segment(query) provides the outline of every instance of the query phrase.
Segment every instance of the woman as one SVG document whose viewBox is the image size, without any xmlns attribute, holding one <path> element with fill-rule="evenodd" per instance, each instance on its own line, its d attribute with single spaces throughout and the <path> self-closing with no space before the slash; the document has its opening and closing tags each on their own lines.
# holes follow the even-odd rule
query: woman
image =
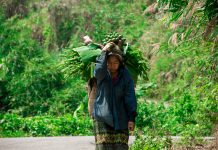
<svg viewBox="0 0 218 150">
<path fill-rule="evenodd" d="M 134 88 L 134 84 L 127 69 L 124 66 L 123 62 L 122 53 L 117 46 L 113 43 L 109 43 L 103 48 L 101 56 L 97 58 L 95 70 L 95 77 L 97 80 L 97 93 L 94 105 L 93 115 L 94 119 L 94 128 L 96 144 L 96 150 L 127 150 L 128 148 L 129 130 L 133 131 L 135 126 L 136 108 L 136 100 Z"/>
</svg>

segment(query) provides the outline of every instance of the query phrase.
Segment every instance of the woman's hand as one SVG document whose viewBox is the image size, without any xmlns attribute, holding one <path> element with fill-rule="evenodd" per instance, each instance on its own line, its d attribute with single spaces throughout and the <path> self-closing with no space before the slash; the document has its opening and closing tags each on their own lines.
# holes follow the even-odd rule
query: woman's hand
<svg viewBox="0 0 218 150">
<path fill-rule="evenodd" d="M 87 35 L 83 37 L 83 42 L 84 40 L 85 45 L 89 45 L 87 44 L 92 43 L 92 39 Z"/>
<path fill-rule="evenodd" d="M 108 51 L 111 51 L 111 48 L 115 47 L 115 44 L 112 42 L 107 43 L 103 48 L 102 51 L 106 51 L 104 52 Z"/>
<path fill-rule="evenodd" d="M 130 131 L 134 131 L 135 125 L 135 123 L 130 121 L 128 123 L 128 128 Z"/>
</svg>

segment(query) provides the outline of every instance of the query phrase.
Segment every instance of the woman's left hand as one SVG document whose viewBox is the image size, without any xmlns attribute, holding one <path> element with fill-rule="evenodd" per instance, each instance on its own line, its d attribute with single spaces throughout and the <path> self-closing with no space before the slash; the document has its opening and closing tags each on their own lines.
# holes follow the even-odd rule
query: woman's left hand
<svg viewBox="0 0 218 150">
<path fill-rule="evenodd" d="M 135 123 L 130 121 L 128 123 L 128 128 L 130 131 L 134 131 L 135 125 Z"/>
</svg>

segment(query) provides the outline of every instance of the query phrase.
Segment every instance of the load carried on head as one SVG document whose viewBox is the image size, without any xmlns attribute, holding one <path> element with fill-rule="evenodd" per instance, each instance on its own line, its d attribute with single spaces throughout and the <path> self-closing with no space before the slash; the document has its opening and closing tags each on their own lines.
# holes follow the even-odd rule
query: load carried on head
<svg viewBox="0 0 218 150">
<path fill-rule="evenodd" d="M 140 50 L 132 48 L 126 41 L 126 39 L 121 35 L 115 32 L 114 32 L 107 34 L 103 40 L 102 39 L 103 45 L 94 43 L 88 36 L 84 37 L 85 46 L 83 46 L 71 49 L 66 49 L 63 53 L 63 58 L 64 58 L 61 64 L 62 71 L 66 77 L 70 76 L 74 74 L 80 75 L 86 80 L 93 76 L 93 69 L 92 64 L 96 61 L 96 57 L 100 55 L 103 47 L 107 44 L 111 42 L 118 46 L 122 53 L 124 60 L 123 60 L 125 65 L 129 71 L 136 85 L 138 76 L 140 76 L 144 78 L 147 78 L 147 69 L 148 71 L 147 62 L 145 58 L 144 58 L 142 53 Z"/>
</svg>

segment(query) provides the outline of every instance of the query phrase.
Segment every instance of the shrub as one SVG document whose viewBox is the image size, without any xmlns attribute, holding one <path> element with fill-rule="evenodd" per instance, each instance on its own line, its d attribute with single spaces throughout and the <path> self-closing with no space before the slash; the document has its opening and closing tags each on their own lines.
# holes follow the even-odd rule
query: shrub
<svg viewBox="0 0 218 150">
<path fill-rule="evenodd" d="M 0 121 L 1 122 L 0 127 L 0 136 L 3 137 L 19 136 L 18 132 L 19 134 L 20 132 L 20 136 L 50 136 L 71 135 L 92 135 L 92 123 L 90 119 L 86 116 L 85 116 L 78 118 L 72 117 L 74 116 L 70 114 L 66 114 L 62 116 L 40 116 L 28 117 L 24 118 L 14 114 L 10 114 L 9 113 L 5 114 L 1 114 Z"/>
</svg>

